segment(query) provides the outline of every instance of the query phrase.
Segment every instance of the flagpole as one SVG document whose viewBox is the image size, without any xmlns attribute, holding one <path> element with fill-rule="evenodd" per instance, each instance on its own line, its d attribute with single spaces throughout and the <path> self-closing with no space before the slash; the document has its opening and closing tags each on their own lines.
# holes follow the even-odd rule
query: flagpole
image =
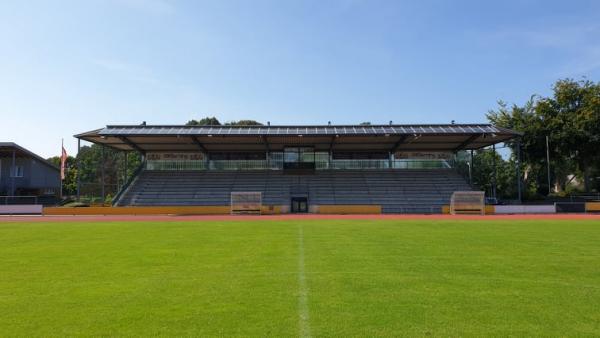
<svg viewBox="0 0 600 338">
<path fill-rule="evenodd" d="M 60 192 L 59 197 L 62 203 L 63 193 L 63 179 L 62 175 L 60 177 Z M 61 174 L 62 174 L 62 170 L 65 170 L 63 169 L 62 168 L 62 161 L 64 145 L 64 139 L 61 138 Z"/>
</svg>

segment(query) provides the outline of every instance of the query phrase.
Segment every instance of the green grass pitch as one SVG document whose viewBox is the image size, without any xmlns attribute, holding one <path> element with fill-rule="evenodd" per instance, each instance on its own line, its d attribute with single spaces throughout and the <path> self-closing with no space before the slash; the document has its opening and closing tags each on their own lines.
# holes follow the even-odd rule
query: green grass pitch
<svg viewBox="0 0 600 338">
<path fill-rule="evenodd" d="M 290 220 L 284 221 L 80 223 L 53 224 L 49 223 L 24 224 L 0 223 L 0 336 L 148 336 L 152 335 L 277 336 L 600 336 L 600 221 L 512 221 Z"/>
</svg>

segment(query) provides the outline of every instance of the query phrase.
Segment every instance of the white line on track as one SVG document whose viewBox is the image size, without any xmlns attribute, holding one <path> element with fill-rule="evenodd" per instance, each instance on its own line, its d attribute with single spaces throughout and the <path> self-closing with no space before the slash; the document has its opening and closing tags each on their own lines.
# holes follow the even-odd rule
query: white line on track
<svg viewBox="0 0 600 338">
<path fill-rule="evenodd" d="M 305 272 L 304 253 L 304 243 L 303 226 L 299 224 L 298 231 L 298 241 L 299 245 L 298 260 L 298 276 L 299 294 L 298 303 L 299 325 L 299 337 L 311 337 L 308 303 L 308 290 Z"/>
</svg>

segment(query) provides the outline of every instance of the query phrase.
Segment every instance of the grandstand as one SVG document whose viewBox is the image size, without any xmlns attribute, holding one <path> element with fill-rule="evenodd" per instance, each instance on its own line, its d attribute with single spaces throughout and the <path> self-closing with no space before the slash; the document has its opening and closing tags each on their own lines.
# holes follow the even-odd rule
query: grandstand
<svg viewBox="0 0 600 338">
<path fill-rule="evenodd" d="M 150 126 L 144 124 L 133 126 L 112 126 L 77 135 L 79 139 L 126 151 L 137 151 L 143 155 L 142 167 L 114 200 L 115 206 L 225 206 L 230 204 L 231 194 L 237 192 L 251 192 L 260 193 L 263 206 L 279 207 L 280 212 L 317 212 L 326 206 L 344 206 L 350 209 L 354 206 L 377 206 L 383 213 L 440 213 L 443 205 L 448 205 L 453 192 L 471 190 L 469 183 L 455 170 L 454 159 L 456 151 L 478 149 L 509 140 L 520 135 L 516 132 L 490 125 L 454 125 L 304 126 Z"/>
</svg>

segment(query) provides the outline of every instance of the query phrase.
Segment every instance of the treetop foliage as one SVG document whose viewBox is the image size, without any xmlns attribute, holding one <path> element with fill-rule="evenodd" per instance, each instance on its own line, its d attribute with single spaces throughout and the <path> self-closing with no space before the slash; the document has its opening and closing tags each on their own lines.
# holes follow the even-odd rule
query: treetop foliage
<svg viewBox="0 0 600 338">
<path fill-rule="evenodd" d="M 229 126 L 260 126 L 264 124 L 254 120 L 248 120 L 230 121 L 223 124 L 215 117 L 206 117 L 199 120 L 191 120 L 186 123 L 186 125 L 194 125 L 203 126 L 207 125 L 212 126 L 218 126 L 222 125 Z"/>
<path fill-rule="evenodd" d="M 576 81 L 571 79 L 563 79 L 556 82 L 553 86 L 553 92 L 551 97 L 532 96 L 525 104 L 521 106 L 514 104 L 510 106 L 500 100 L 498 109 L 488 112 L 487 117 L 490 122 L 498 126 L 513 129 L 524 133 L 521 140 L 522 160 L 526 164 L 525 173 L 526 178 L 544 178 L 547 163 L 546 156 L 546 137 L 548 137 L 549 151 L 553 170 L 554 182 L 559 190 L 566 189 L 565 184 L 572 179 L 572 175 L 580 175 L 584 182 L 585 189 L 590 190 L 592 183 L 592 173 L 598 170 L 598 163 L 600 163 L 600 84 L 589 80 Z M 511 146 L 515 151 L 516 143 L 512 143 Z"/>
</svg>

